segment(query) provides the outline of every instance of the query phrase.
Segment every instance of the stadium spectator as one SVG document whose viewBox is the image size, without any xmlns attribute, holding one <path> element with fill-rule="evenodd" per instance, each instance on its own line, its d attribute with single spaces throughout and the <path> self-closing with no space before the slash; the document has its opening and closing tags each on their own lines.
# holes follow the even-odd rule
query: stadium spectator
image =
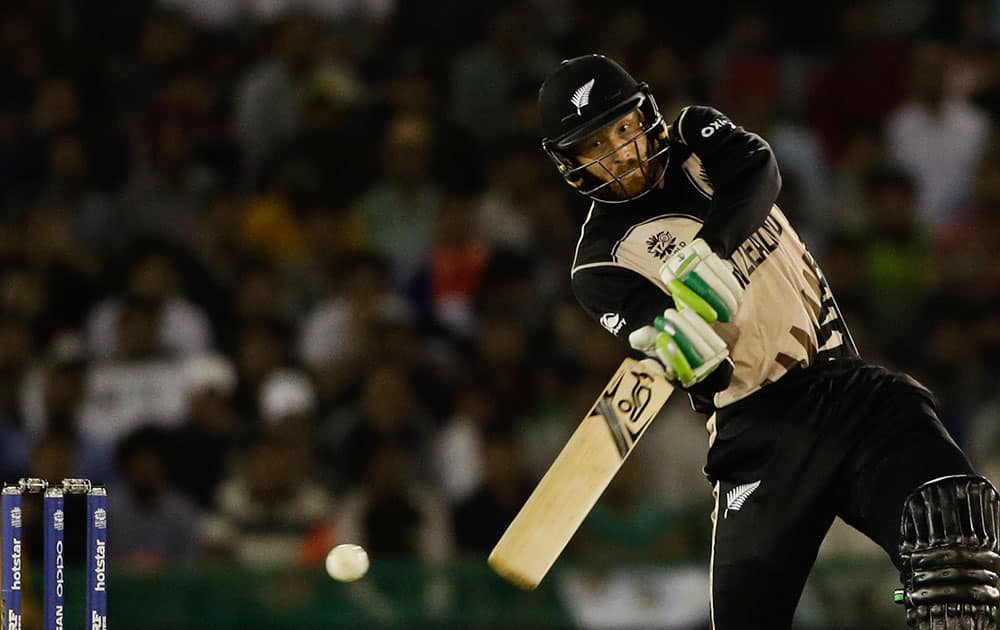
<svg viewBox="0 0 1000 630">
<path fill-rule="evenodd" d="M 215 511 L 206 518 L 204 531 L 209 551 L 213 556 L 227 558 L 249 567 L 291 566 L 298 563 L 303 547 L 308 544 L 311 533 L 329 519 L 332 504 L 329 491 L 314 481 L 314 474 L 300 457 L 297 448 L 280 434 L 261 432 L 251 438 L 243 450 L 241 460 L 231 476 L 220 486 L 215 501 Z"/>
<path fill-rule="evenodd" d="M 168 253 L 155 251 L 145 251 L 129 268 L 126 296 L 113 296 L 98 303 L 88 317 L 88 351 L 96 358 L 108 358 L 119 352 L 122 302 L 133 298 L 157 305 L 156 338 L 157 350 L 172 354 L 183 354 L 208 351 L 212 346 L 212 331 L 207 317 L 201 309 L 183 296 L 182 291 L 183 284 L 178 267 Z"/>
<path fill-rule="evenodd" d="M 974 174 L 986 150 L 991 131 L 991 124 L 985 114 L 962 97 L 950 92 L 947 80 L 954 63 L 954 52 L 947 47 L 936 43 L 919 46 L 914 52 L 910 73 L 911 87 L 909 98 L 886 119 L 886 139 L 889 157 L 916 179 L 917 201 L 922 219 L 938 227 L 951 218 L 968 199 Z"/>
<path fill-rule="evenodd" d="M 516 437 L 511 426 L 495 422 L 484 427 L 482 439 L 483 481 L 475 491 L 462 499 L 454 506 L 453 513 L 456 546 L 459 551 L 466 554 L 487 555 L 499 539 L 507 525 L 512 521 L 532 490 L 533 485 L 520 458 L 520 452 Z"/>
<path fill-rule="evenodd" d="M 169 479 L 167 436 L 164 431 L 145 424 L 127 435 L 117 444 L 115 458 L 122 482 L 109 488 L 109 510 L 113 516 L 108 519 L 111 558 L 120 564 L 152 569 L 161 567 L 166 563 L 185 563 L 197 558 L 200 550 L 199 516 L 193 504 L 173 489 Z"/>
<path fill-rule="evenodd" d="M 388 123 L 381 146 L 380 161 L 382 168 L 382 178 L 366 191 L 358 202 L 356 212 L 372 251 L 391 262 L 394 276 L 400 280 L 408 278 L 431 247 L 441 196 L 439 187 L 430 176 L 434 149 L 434 129 L 428 119 L 417 116 L 399 116 Z"/>
<path fill-rule="evenodd" d="M 169 470 L 173 486 L 190 500 L 201 510 L 211 510 L 219 484 L 230 475 L 239 442 L 249 429 L 248 422 L 237 414 L 233 404 L 233 395 L 236 384 L 236 372 L 231 362 L 222 355 L 197 355 L 186 359 L 183 366 L 184 391 L 186 399 L 186 416 L 183 422 L 167 434 Z"/>
</svg>

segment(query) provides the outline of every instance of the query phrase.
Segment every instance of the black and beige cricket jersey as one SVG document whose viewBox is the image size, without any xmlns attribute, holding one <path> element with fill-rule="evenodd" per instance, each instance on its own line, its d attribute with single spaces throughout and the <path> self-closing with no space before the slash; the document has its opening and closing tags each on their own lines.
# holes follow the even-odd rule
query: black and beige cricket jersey
<svg viewBox="0 0 1000 630">
<path fill-rule="evenodd" d="M 737 280 L 746 290 L 743 304 L 723 336 L 730 342 L 733 374 L 728 387 L 700 400 L 692 393 L 695 407 L 703 411 L 724 407 L 781 378 L 789 370 L 836 357 L 857 355 L 826 281 L 812 257 L 774 201 L 781 183 L 770 147 L 761 138 L 734 125 L 721 113 L 709 107 L 692 106 L 684 109 L 669 129 L 671 147 L 663 186 L 627 203 L 593 203 L 582 229 L 572 268 L 573 291 L 585 310 L 613 334 L 626 341 L 630 332 L 650 323 L 674 302 L 659 275 L 660 267 L 669 256 L 698 235 L 733 263 Z"/>
</svg>

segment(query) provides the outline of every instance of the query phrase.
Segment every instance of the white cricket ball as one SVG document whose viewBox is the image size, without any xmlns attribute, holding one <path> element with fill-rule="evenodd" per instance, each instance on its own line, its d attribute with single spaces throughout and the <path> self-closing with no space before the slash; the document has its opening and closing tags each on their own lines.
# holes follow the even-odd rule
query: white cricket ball
<svg viewBox="0 0 1000 630">
<path fill-rule="evenodd" d="M 360 545 L 350 544 L 340 544 L 333 548 L 328 554 L 325 561 L 325 566 L 329 575 L 336 580 L 343 582 L 352 582 L 364 576 L 369 567 L 369 560 L 367 552 Z"/>
</svg>

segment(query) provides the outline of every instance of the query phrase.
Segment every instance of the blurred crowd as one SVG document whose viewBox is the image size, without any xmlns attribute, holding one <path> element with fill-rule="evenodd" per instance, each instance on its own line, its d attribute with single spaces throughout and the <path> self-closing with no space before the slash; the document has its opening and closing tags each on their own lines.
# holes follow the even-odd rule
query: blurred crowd
<svg viewBox="0 0 1000 630">
<path fill-rule="evenodd" d="M 560 59 L 598 50 L 650 83 L 668 120 L 685 104 L 709 103 L 772 143 L 784 177 L 780 205 L 821 262 L 864 357 L 909 371 L 937 392 L 944 422 L 984 469 L 1000 471 L 1000 263 L 1000 7 L 990 0 L 835 2 L 723 11 L 721 3 L 399 0 L 8 0 L 0 9 L 0 477 L 90 477 L 110 485 L 112 559 L 139 566 L 222 558 L 252 566 L 319 562 L 334 541 L 361 542 L 373 556 L 436 560 L 488 551 L 625 353 L 625 348 L 582 313 L 569 289 L 569 267 L 587 201 L 567 188 L 539 149 L 538 85 Z M 708 434 L 682 400 L 677 400 L 586 526 L 578 547 L 666 559 L 706 552 L 708 484 L 698 480 Z"/>
</svg>

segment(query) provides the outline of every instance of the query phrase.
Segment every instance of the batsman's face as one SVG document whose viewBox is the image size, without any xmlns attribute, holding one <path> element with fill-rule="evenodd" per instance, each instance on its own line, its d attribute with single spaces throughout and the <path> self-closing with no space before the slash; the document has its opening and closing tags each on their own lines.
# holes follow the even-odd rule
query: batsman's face
<svg viewBox="0 0 1000 630">
<path fill-rule="evenodd" d="M 648 136 L 644 133 L 643 118 L 640 111 L 636 109 L 590 135 L 574 147 L 577 158 L 581 164 L 587 164 L 586 171 L 602 181 L 611 182 L 608 187 L 625 199 L 643 192 L 650 178 L 649 166 L 643 166 L 648 152 Z"/>
</svg>

